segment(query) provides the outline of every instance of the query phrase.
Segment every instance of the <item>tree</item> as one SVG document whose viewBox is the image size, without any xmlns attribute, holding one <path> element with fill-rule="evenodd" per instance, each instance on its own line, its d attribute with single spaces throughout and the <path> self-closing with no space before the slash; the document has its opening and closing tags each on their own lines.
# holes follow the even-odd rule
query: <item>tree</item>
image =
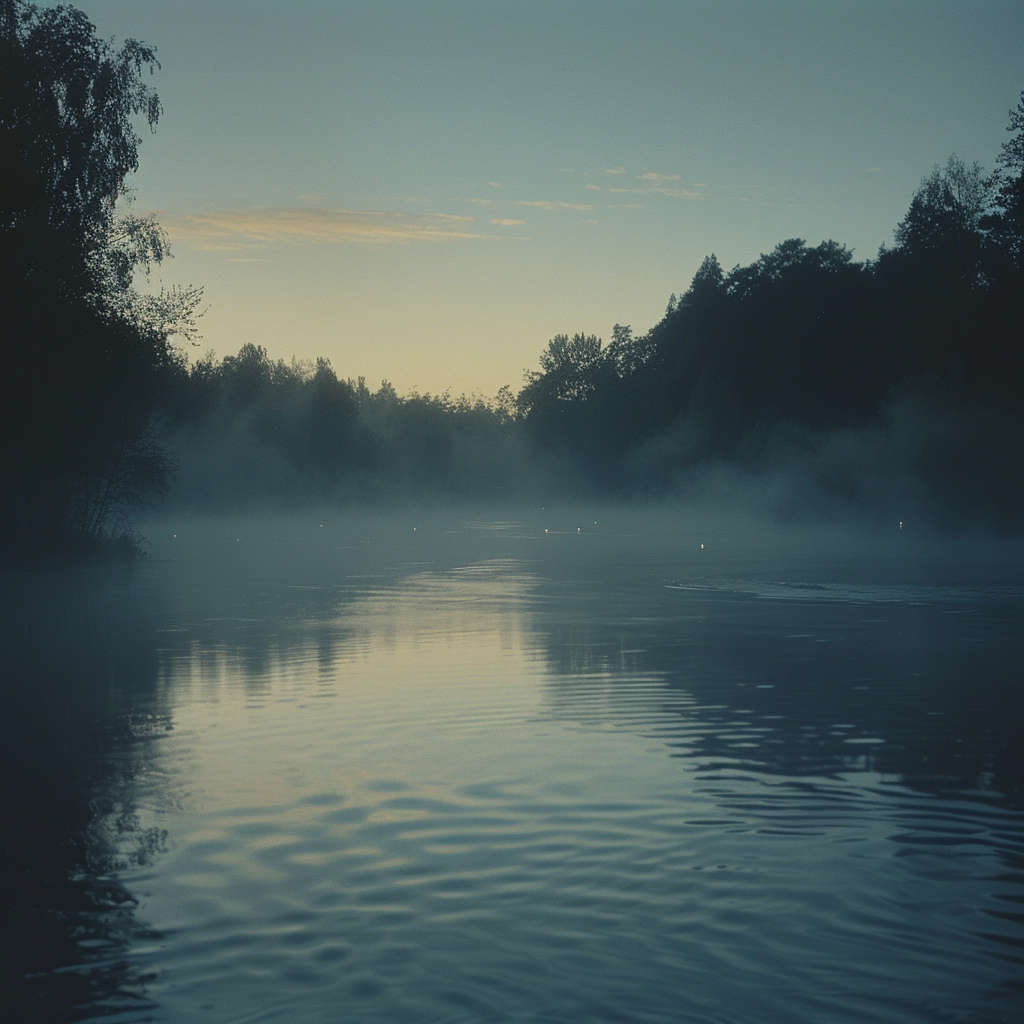
<svg viewBox="0 0 1024 1024">
<path fill-rule="evenodd" d="M 908 212 L 895 231 L 896 248 L 919 260 L 931 273 L 959 279 L 972 286 L 985 283 L 983 255 L 985 243 L 982 221 L 992 206 L 994 197 L 994 179 L 985 175 L 977 161 L 968 166 L 954 154 L 949 157 L 945 169 L 936 168 L 923 179 L 911 202 Z"/>
<path fill-rule="evenodd" d="M 688 290 L 680 299 L 680 306 L 691 305 L 709 296 L 720 294 L 724 283 L 724 274 L 716 255 L 712 253 L 704 258 L 694 277 Z"/>
<path fill-rule="evenodd" d="M 555 335 L 539 358 L 541 371 L 528 371 L 525 385 L 517 399 L 520 413 L 548 430 L 565 418 L 570 406 L 583 404 L 597 389 L 604 369 L 614 367 L 599 338 L 578 333 L 571 338 L 566 334 Z"/>
<path fill-rule="evenodd" d="M 8 445 L 0 487 L 6 543 L 23 543 L 27 534 L 46 544 L 97 541 L 125 531 L 126 514 L 166 481 L 171 462 L 154 439 L 153 418 L 158 390 L 177 362 L 170 336 L 192 334 L 200 291 L 192 289 L 142 297 L 133 287 L 133 275 L 167 256 L 166 236 L 152 219 L 118 216 L 117 201 L 128 196 L 125 178 L 138 167 L 137 117 L 154 129 L 160 113 L 159 99 L 143 77 L 158 66 L 153 48 L 129 39 L 120 48 L 99 39 L 84 13 L 68 6 L 40 9 L 22 0 L 0 0 L 0 302 L 5 320 L 5 388 L 0 415 Z"/>
<path fill-rule="evenodd" d="M 1014 136 L 1003 144 L 998 163 L 1000 168 L 997 179 L 998 189 L 995 199 L 999 211 L 989 224 L 992 233 L 1018 272 L 1024 271 L 1024 90 L 1018 106 L 1009 112 L 1010 119 L 1006 130 Z"/>
<path fill-rule="evenodd" d="M 0 0 L 0 51 L 3 55 L 2 123 L 5 184 L 0 227 L 21 246 L 16 263 L 27 281 L 36 275 L 62 275 L 65 286 L 82 286 L 78 276 L 97 270 L 91 257 L 104 246 L 115 218 L 114 203 L 125 193 L 125 175 L 138 169 L 139 138 L 131 119 L 141 113 L 153 129 L 161 113 L 157 96 L 142 80 L 142 70 L 159 68 L 153 48 L 129 39 L 119 50 L 95 37 L 95 30 L 81 11 L 63 6 L 41 11 L 21 0 Z"/>
</svg>

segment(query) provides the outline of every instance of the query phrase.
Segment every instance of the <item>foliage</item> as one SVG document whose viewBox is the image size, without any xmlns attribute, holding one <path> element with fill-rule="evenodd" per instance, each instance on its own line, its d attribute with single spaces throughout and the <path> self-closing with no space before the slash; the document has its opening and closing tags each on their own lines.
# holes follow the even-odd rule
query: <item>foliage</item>
<svg viewBox="0 0 1024 1024">
<path fill-rule="evenodd" d="M 6 438 L 20 438 L 6 456 L 0 509 L 8 545 L 67 546 L 75 537 L 86 543 L 130 531 L 128 513 L 165 485 L 172 461 L 157 442 L 153 420 L 157 397 L 178 370 L 171 335 L 193 336 L 199 292 L 193 288 L 143 297 L 133 287 L 134 274 L 167 256 L 166 237 L 151 219 L 118 215 L 117 202 L 128 197 L 125 178 L 138 167 L 139 136 L 133 122 L 139 116 L 153 129 L 160 114 L 159 100 L 143 77 L 158 66 L 153 48 L 129 39 L 120 48 L 98 39 L 85 14 L 71 7 L 38 8 L 21 0 L 0 0 L 0 298 L 5 312 L 7 372 L 2 415 Z"/>
<path fill-rule="evenodd" d="M 912 199 L 908 212 L 895 230 L 896 250 L 930 264 L 929 272 L 951 278 L 960 278 L 971 287 L 987 282 L 986 265 L 991 254 L 983 228 L 983 221 L 993 208 L 995 178 L 984 174 L 976 161 L 969 167 L 955 155 L 951 155 L 944 170 L 936 167 L 922 182 Z"/>
<path fill-rule="evenodd" d="M 965 423 L 1022 422 L 1024 404 L 1022 243 L 1024 236 L 1024 93 L 995 175 L 954 156 L 923 179 L 895 233 L 895 244 L 872 261 L 856 262 L 849 248 L 830 240 L 809 248 L 803 239 L 788 239 L 752 263 L 724 272 L 714 254 L 706 257 L 683 295 L 671 297 L 664 318 L 642 338 L 617 324 L 609 347 L 594 337 L 559 335 L 552 339 L 518 397 L 518 411 L 535 452 L 557 453 L 588 474 L 594 488 L 645 492 L 672 486 L 678 475 L 712 459 L 757 466 L 786 431 L 823 437 L 879 432 L 900 388 L 916 395 L 921 387 L 938 437 L 940 421 L 957 422 L 962 436 L 984 436 Z M 942 474 L 965 480 L 969 465 L 992 465 L 991 452 L 961 459 L 947 443 L 942 454 L 923 459 L 913 468 L 938 487 Z M 1007 465 L 1003 479 L 993 470 L 973 496 L 1012 509 L 1015 475 Z M 916 427 L 908 445 L 922 444 L 929 431 Z M 882 431 L 892 439 L 898 429 L 890 424 Z"/>
<path fill-rule="evenodd" d="M 1009 255 L 1016 270 L 1024 272 L 1024 90 L 1017 107 L 1009 112 L 1010 119 L 1006 130 L 1013 135 L 1003 146 L 998 162 L 1000 168 L 995 180 L 998 187 L 996 199 L 997 215 L 989 220 L 988 229 L 996 241 Z"/>
<path fill-rule="evenodd" d="M 211 354 L 197 361 L 175 389 L 167 410 L 168 437 L 180 465 L 179 479 L 170 499 L 184 505 L 246 506 L 257 502 L 288 506 L 297 503 L 435 497 L 491 497 L 507 483 L 519 459 L 514 438 L 515 407 L 508 388 L 492 403 L 478 397 L 420 394 L 400 397 L 386 380 L 373 392 L 363 380 L 339 380 L 328 359 L 318 359 L 315 363 L 272 361 L 263 347 L 247 344 L 235 355 L 219 360 Z"/>
</svg>

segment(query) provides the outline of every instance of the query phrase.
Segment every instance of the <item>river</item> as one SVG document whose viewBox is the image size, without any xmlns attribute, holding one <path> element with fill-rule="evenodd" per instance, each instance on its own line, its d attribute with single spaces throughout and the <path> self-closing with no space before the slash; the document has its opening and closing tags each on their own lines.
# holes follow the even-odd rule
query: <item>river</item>
<svg viewBox="0 0 1024 1024">
<path fill-rule="evenodd" d="M 1024 570 L 1020 544 L 918 541 L 895 525 L 873 531 L 757 531 L 707 517 L 536 509 L 504 517 L 467 513 L 147 523 L 153 557 L 135 568 L 8 574 L 4 583 L 5 917 L 15 947 L 11 1001 L 16 1021 L 402 1022 L 958 1022 L 1006 1024 L 1024 1019 Z"/>
</svg>

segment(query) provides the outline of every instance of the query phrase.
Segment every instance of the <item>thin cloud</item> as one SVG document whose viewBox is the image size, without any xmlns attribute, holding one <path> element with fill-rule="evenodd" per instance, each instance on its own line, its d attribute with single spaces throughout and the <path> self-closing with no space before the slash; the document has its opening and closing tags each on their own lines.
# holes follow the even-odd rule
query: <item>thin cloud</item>
<svg viewBox="0 0 1024 1024">
<path fill-rule="evenodd" d="M 653 193 L 669 197 L 675 198 L 700 199 L 705 198 L 704 194 L 685 189 L 657 186 L 649 190 Z"/>
<path fill-rule="evenodd" d="M 626 195 L 658 195 L 670 198 L 678 198 L 692 200 L 706 199 L 706 193 L 699 191 L 708 187 L 703 183 L 696 183 L 686 188 L 673 184 L 681 181 L 681 174 L 668 174 L 650 171 L 634 174 L 623 167 L 605 168 L 604 174 L 619 176 L 629 175 L 638 184 L 628 188 L 624 185 L 602 187 L 592 184 L 584 184 L 584 188 L 590 190 L 604 190 L 611 194 Z"/>
<path fill-rule="evenodd" d="M 578 204 L 562 202 L 542 201 L 518 201 L 513 204 L 515 205 L 532 207 L 544 210 L 567 209 L 586 211 L 594 209 L 593 205 L 589 204 Z"/>
<path fill-rule="evenodd" d="M 317 207 L 313 208 L 270 208 L 185 215 L 177 218 L 163 218 L 162 222 L 172 239 L 206 250 L 237 251 L 255 244 L 283 244 L 297 246 L 309 244 L 346 242 L 386 244 L 391 243 L 406 244 L 417 241 L 467 240 L 493 237 L 468 230 L 472 217 L 447 214 L 411 215 L 382 211 L 355 211 Z"/>
<path fill-rule="evenodd" d="M 508 227 L 520 226 L 525 225 L 526 221 L 519 219 L 491 219 L 489 223 L 496 225 Z"/>
<path fill-rule="evenodd" d="M 615 194 L 658 195 L 670 198 L 681 198 L 693 200 L 705 199 L 705 193 L 693 190 L 706 187 L 702 185 L 695 185 L 688 189 L 668 184 L 680 180 L 680 176 L 675 174 L 670 175 L 653 172 L 645 172 L 634 176 L 635 180 L 648 183 L 641 187 L 608 187 L 607 192 Z"/>
</svg>

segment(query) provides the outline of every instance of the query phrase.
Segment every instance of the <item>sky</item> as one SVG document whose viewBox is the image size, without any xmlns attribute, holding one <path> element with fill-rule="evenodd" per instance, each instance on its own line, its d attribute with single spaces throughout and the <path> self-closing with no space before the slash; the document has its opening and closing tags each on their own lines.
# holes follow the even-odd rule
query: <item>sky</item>
<svg viewBox="0 0 1024 1024">
<path fill-rule="evenodd" d="M 174 257 L 155 272 L 150 285 L 200 285 L 205 291 L 197 357 L 212 348 L 222 358 L 251 341 L 278 360 L 329 358 L 339 377 L 391 382 L 400 392 L 494 395 L 506 383 L 516 392 L 554 334 L 584 332 L 609 340 L 616 322 L 645 333 L 663 317 L 670 294 L 684 292 L 704 256 L 715 252 L 724 268 L 752 262 L 784 239 L 837 240 L 866 260 L 889 242 L 921 178 L 953 153 L 992 169 L 1024 85 L 1024 3 L 926 0 L 762 2 L 502 0 L 498 2 L 270 0 L 77 0 L 103 38 L 137 38 L 156 47 L 162 67 L 151 80 L 165 108 L 155 135 L 143 130 L 139 172 L 131 177 L 134 214 L 155 214 L 170 236 Z"/>
</svg>

